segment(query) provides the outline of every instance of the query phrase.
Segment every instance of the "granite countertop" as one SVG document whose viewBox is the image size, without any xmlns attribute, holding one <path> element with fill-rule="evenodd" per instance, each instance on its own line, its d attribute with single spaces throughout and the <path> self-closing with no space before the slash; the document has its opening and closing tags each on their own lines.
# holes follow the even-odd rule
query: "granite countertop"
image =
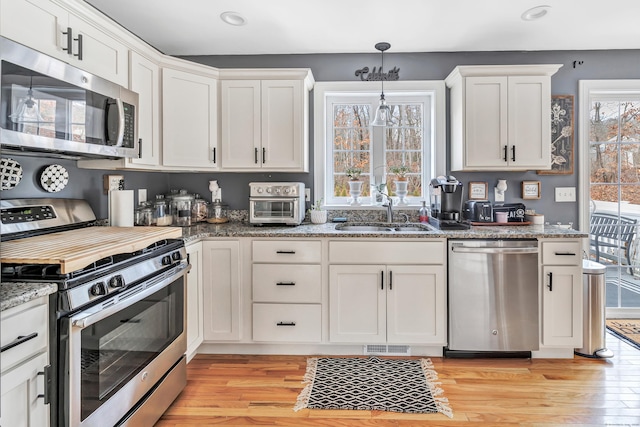
<svg viewBox="0 0 640 427">
<path fill-rule="evenodd" d="M 187 244 L 203 238 L 218 237 L 270 237 L 277 238 L 334 237 L 345 237 L 349 238 L 360 237 L 409 238 L 407 239 L 440 238 L 486 239 L 541 238 L 582 238 L 589 237 L 587 233 L 554 226 L 533 225 L 519 226 L 473 226 L 468 230 L 445 230 L 402 232 L 380 232 L 342 231 L 336 230 L 336 223 L 315 224 L 305 223 L 298 226 L 268 226 L 256 227 L 244 222 L 230 222 L 222 224 L 209 224 L 205 223 L 183 228 L 183 238 Z"/>
<path fill-rule="evenodd" d="M 57 285 L 53 283 L 30 283 L 8 282 L 4 282 L 0 284 L 0 312 L 40 297 L 48 295 L 57 292 Z"/>
</svg>

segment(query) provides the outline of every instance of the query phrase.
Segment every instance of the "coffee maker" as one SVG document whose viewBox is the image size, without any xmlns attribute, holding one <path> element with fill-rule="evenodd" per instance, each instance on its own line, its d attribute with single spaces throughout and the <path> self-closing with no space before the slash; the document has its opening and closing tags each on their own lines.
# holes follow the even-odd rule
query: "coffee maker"
<svg viewBox="0 0 640 427">
<path fill-rule="evenodd" d="M 430 201 L 432 214 L 429 222 L 435 227 L 441 229 L 462 230 L 470 228 L 468 224 L 462 222 L 461 213 L 462 209 L 463 189 L 463 184 L 457 180 L 454 176 L 440 176 L 431 180 L 430 185 Z"/>
</svg>

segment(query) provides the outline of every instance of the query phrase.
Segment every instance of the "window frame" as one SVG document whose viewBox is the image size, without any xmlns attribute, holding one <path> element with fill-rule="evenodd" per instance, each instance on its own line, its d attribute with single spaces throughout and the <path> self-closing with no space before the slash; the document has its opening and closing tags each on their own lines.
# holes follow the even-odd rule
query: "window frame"
<svg viewBox="0 0 640 427">
<path fill-rule="evenodd" d="M 316 82 L 314 89 L 314 200 L 323 200 L 323 207 L 330 209 L 372 209 L 381 208 L 373 204 L 369 204 L 358 206 L 352 206 L 348 204 L 326 203 L 329 190 L 328 175 L 334 168 L 326 166 L 329 159 L 329 145 L 327 141 L 327 131 L 329 127 L 326 102 L 329 97 L 345 95 L 356 97 L 370 95 L 375 92 L 379 98 L 380 88 L 380 82 L 370 81 L 364 82 L 357 81 L 353 82 Z M 425 118 L 425 123 L 431 123 L 431 128 L 429 138 L 425 136 L 425 140 L 431 139 L 433 145 L 430 156 L 433 167 L 431 175 L 436 176 L 444 174 L 446 169 L 446 87 L 444 81 L 396 81 L 394 82 L 385 82 L 385 95 L 409 95 L 419 93 L 425 94 L 431 97 L 430 116 Z M 374 140 L 380 138 L 384 129 L 380 127 L 373 127 L 372 136 Z M 428 184 L 430 177 L 423 176 L 423 185 Z M 409 206 L 421 206 L 414 203 Z M 427 191 L 426 186 L 423 191 Z"/>
</svg>

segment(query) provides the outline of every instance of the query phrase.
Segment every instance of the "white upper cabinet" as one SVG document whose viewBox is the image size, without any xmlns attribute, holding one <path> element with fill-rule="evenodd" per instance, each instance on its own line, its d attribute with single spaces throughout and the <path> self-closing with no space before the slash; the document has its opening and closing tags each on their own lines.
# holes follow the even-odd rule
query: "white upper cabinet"
<svg viewBox="0 0 640 427">
<path fill-rule="evenodd" d="M 164 166 L 185 170 L 217 170 L 218 153 L 217 146 L 217 80 L 213 75 L 209 76 L 165 67 L 162 71 L 162 162 Z"/>
<path fill-rule="evenodd" d="M 1 0 L 0 9 L 0 31 L 3 36 L 84 70 L 126 87 L 128 83 L 128 48 L 100 27 L 70 12 L 66 9 L 48 0 Z"/>
<path fill-rule="evenodd" d="M 562 65 L 545 65 L 485 66 L 460 66 L 455 68 L 445 81 L 450 90 L 451 128 L 451 169 L 475 171 L 490 170 L 536 170 L 551 169 L 551 113 L 550 109 L 551 95 L 551 77 Z"/>
<path fill-rule="evenodd" d="M 221 70 L 221 149 L 222 155 L 221 166 L 224 171 L 247 171 L 260 170 L 292 172 L 308 172 L 308 113 L 309 105 L 308 94 L 314 82 L 309 69 L 272 70 L 268 76 L 264 70 Z"/>
<path fill-rule="evenodd" d="M 138 117 L 138 134 L 141 141 L 140 148 L 140 158 L 130 159 L 130 163 L 135 166 L 141 165 L 156 166 L 160 164 L 160 141 L 161 137 L 160 124 L 160 85 L 159 81 L 160 71 L 157 64 L 132 50 L 130 58 L 130 89 L 139 94 Z"/>
</svg>

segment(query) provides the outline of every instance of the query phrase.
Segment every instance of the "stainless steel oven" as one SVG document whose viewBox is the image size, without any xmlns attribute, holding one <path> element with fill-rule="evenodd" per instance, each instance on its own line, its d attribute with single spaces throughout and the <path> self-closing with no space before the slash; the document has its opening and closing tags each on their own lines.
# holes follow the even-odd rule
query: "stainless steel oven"
<svg viewBox="0 0 640 427">
<path fill-rule="evenodd" d="M 256 225 L 271 224 L 299 225 L 304 220 L 305 214 L 305 183 L 279 182 L 256 182 L 250 184 L 249 222 Z"/>
</svg>

